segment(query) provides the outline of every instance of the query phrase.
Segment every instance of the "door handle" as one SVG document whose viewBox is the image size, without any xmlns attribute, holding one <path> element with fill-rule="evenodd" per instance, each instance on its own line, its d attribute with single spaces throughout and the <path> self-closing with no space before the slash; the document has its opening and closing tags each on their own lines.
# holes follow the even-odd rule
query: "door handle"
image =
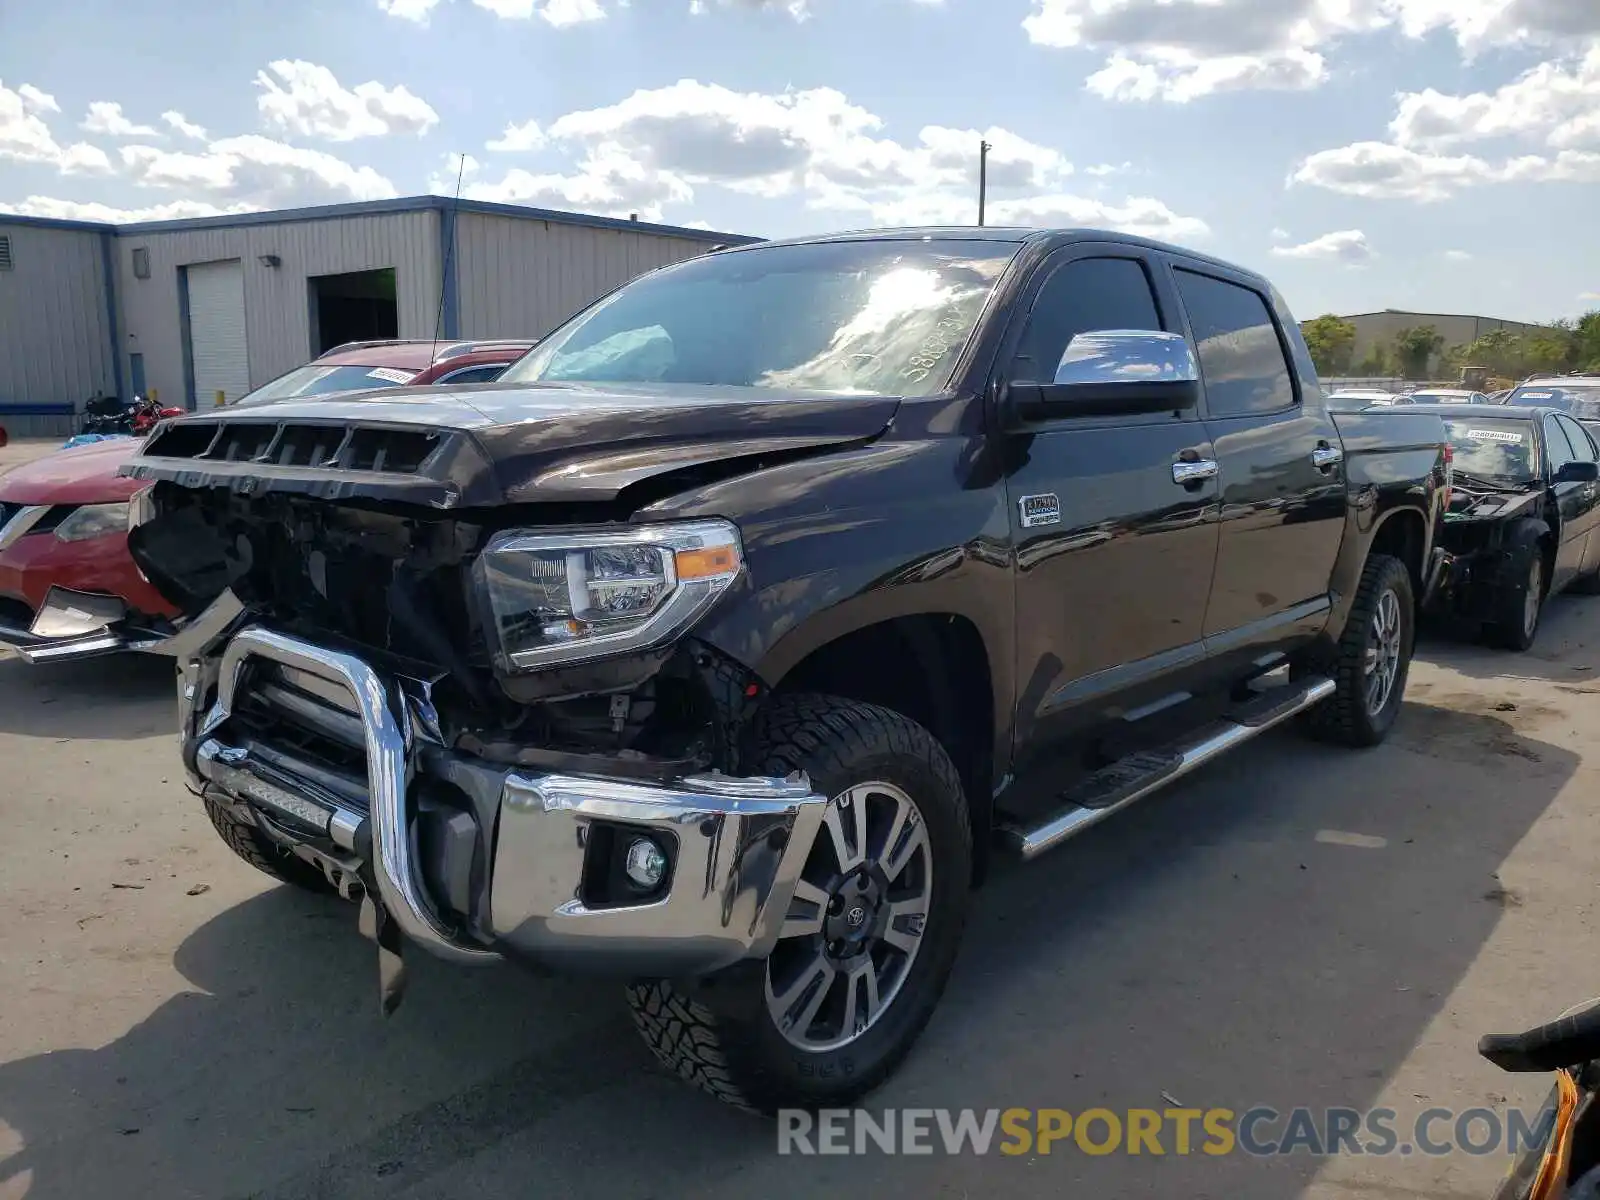
<svg viewBox="0 0 1600 1200">
<path fill-rule="evenodd" d="M 1213 460 L 1197 460 L 1193 461 L 1180 461 L 1172 463 L 1172 476 L 1174 483 L 1187 486 L 1213 478 L 1218 474 L 1218 463 Z"/>
<path fill-rule="evenodd" d="M 1313 450 L 1310 457 L 1313 465 L 1320 470 L 1325 471 L 1341 462 L 1344 456 L 1342 448 L 1322 443 Z"/>
</svg>

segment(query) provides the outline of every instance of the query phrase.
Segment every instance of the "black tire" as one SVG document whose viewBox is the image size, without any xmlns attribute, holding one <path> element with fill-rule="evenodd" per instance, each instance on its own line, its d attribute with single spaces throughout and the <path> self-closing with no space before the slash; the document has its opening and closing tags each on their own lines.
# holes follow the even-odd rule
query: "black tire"
<svg viewBox="0 0 1600 1200">
<path fill-rule="evenodd" d="M 1541 623 L 1546 591 L 1546 563 L 1540 547 L 1535 544 L 1526 547 L 1524 561 L 1515 568 L 1519 573 L 1519 583 L 1503 591 L 1495 605 L 1494 615 L 1485 630 L 1489 642 L 1501 648 L 1524 653 L 1534 644 Z"/>
<path fill-rule="evenodd" d="M 1304 665 L 1301 673 L 1325 674 L 1335 681 L 1336 692 L 1306 714 L 1302 725 L 1318 739 L 1354 747 L 1369 747 L 1382 743 L 1397 718 L 1402 704 L 1415 638 L 1416 612 L 1411 576 L 1403 562 L 1391 556 L 1374 554 L 1368 559 L 1342 637 L 1330 656 Z M 1398 656 L 1391 684 L 1375 712 L 1369 700 L 1369 654 L 1380 649 L 1374 623 L 1386 596 L 1393 596 L 1399 621 Z"/>
<path fill-rule="evenodd" d="M 801 694 L 776 697 L 758 718 L 754 732 L 753 773 L 780 776 L 799 769 L 807 772 L 817 792 L 835 798 L 864 783 L 889 784 L 913 800 L 926 834 L 925 854 L 931 873 L 921 940 L 897 987 L 872 1023 L 837 1048 L 811 1050 L 792 1044 L 768 1010 L 769 964 L 745 964 L 701 989 L 677 987 L 666 981 L 641 981 L 629 986 L 627 998 L 636 1026 L 657 1058 L 671 1071 L 722 1100 L 754 1112 L 847 1105 L 883 1082 L 904 1058 L 932 1015 L 953 966 L 964 926 L 971 881 L 972 847 L 967 805 L 959 776 L 944 750 L 927 730 L 894 710 L 823 695 Z M 815 846 L 831 858 L 823 830 Z"/>
<path fill-rule="evenodd" d="M 337 891 L 318 868 L 267 840 L 254 828 L 238 819 L 224 807 L 209 799 L 204 799 L 203 803 L 208 817 L 222 841 L 240 858 L 259 870 L 283 882 L 320 894 L 337 894 Z"/>
</svg>

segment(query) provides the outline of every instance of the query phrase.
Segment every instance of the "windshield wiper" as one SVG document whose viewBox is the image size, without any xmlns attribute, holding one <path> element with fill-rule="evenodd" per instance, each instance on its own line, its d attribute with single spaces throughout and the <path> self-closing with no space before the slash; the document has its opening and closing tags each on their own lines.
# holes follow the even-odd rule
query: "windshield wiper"
<svg viewBox="0 0 1600 1200">
<path fill-rule="evenodd" d="M 1471 486 L 1496 491 L 1518 493 L 1536 485 L 1536 481 L 1525 480 L 1517 481 L 1503 477 L 1497 478 L 1476 474 L 1456 468 L 1451 474 L 1454 482 L 1464 482 Z"/>
</svg>

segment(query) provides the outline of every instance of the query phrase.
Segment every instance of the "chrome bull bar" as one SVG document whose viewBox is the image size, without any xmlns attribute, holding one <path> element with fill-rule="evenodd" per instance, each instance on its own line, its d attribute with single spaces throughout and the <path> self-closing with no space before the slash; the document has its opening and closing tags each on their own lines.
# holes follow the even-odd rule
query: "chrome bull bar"
<svg viewBox="0 0 1600 1200">
<path fill-rule="evenodd" d="M 696 976 L 769 953 L 785 920 L 803 862 L 815 838 L 828 802 L 802 773 L 785 778 L 737 777 L 711 772 L 663 782 L 542 774 L 497 765 L 481 779 L 498 778 L 496 817 L 481 833 L 488 849 L 486 928 L 459 932 L 441 919 L 411 835 L 406 797 L 416 775 L 448 771 L 465 760 L 442 750 L 430 705 L 419 706 L 402 679 L 388 680 L 360 658 L 259 626 L 247 626 L 225 642 L 230 624 L 220 618 L 187 629 L 194 655 L 181 657 L 180 708 L 191 775 L 207 796 L 230 805 L 285 848 L 320 865 L 344 889 L 358 868 L 363 888 L 362 930 L 380 945 L 380 978 L 386 1011 L 398 996 L 400 940 L 409 940 L 447 961 L 474 966 L 510 957 L 573 969 L 650 976 Z M 249 715 L 237 737 L 229 720 L 273 691 L 275 671 L 315 676 L 348 694 L 328 730 L 331 737 L 365 753 L 366 779 L 300 761 L 249 734 Z M 594 825 L 649 834 L 678 849 L 664 894 L 635 904 L 586 904 L 587 836 Z M 273 664 L 266 679 L 246 673 L 257 659 Z M 231 599 L 223 608 L 242 620 L 242 612 Z"/>
<path fill-rule="evenodd" d="M 195 765 L 202 777 L 227 789 L 221 773 L 238 774 L 225 748 L 211 739 L 234 712 L 249 659 L 261 658 L 342 682 L 356 705 L 365 736 L 373 875 L 384 911 L 404 935 L 440 958 L 462 965 L 484 965 L 501 959 L 495 950 L 465 944 L 436 916 L 423 893 L 412 858 L 405 816 L 405 800 L 410 777 L 410 730 L 395 714 L 388 687 L 377 672 L 360 658 L 254 625 L 242 630 L 229 641 L 219 663 L 216 701 L 193 730 L 201 749 Z M 330 834 L 341 844 L 354 836 L 349 813 L 330 813 Z"/>
</svg>

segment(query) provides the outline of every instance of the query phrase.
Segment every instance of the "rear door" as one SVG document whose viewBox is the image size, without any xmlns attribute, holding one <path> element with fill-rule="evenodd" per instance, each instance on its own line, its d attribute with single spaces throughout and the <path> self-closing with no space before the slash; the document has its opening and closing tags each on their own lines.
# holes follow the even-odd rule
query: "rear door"
<svg viewBox="0 0 1600 1200">
<path fill-rule="evenodd" d="M 1330 604 L 1329 585 L 1344 532 L 1346 493 L 1342 444 L 1331 416 L 1316 396 L 1303 396 L 1301 374 L 1294 369 L 1289 340 L 1272 299 L 1247 276 L 1232 276 L 1226 269 L 1174 259 L 1171 269 L 1198 353 L 1207 404 L 1206 423 L 1220 468 L 1221 518 L 1218 557 L 1203 629 L 1209 654 L 1247 661 L 1286 650 L 1322 630 Z"/>
<path fill-rule="evenodd" d="M 1123 712 L 1177 693 L 1186 671 L 1203 665 L 1202 626 L 1216 552 L 1216 487 L 1210 442 L 1198 411 L 1127 416 L 1064 416 L 1037 422 L 1021 431 L 1001 433 L 1008 467 L 1009 510 L 1017 563 L 1018 749 L 1024 756 L 1104 719 L 1110 706 Z M 1031 290 L 1022 297 L 1002 351 L 1001 381 L 1050 381 L 1074 334 L 1113 329 L 1179 331 L 1180 321 L 1169 289 L 1158 295 L 1151 262 L 1143 249 L 1120 244 L 1082 243 L 1061 250 L 1042 263 Z"/>
</svg>

